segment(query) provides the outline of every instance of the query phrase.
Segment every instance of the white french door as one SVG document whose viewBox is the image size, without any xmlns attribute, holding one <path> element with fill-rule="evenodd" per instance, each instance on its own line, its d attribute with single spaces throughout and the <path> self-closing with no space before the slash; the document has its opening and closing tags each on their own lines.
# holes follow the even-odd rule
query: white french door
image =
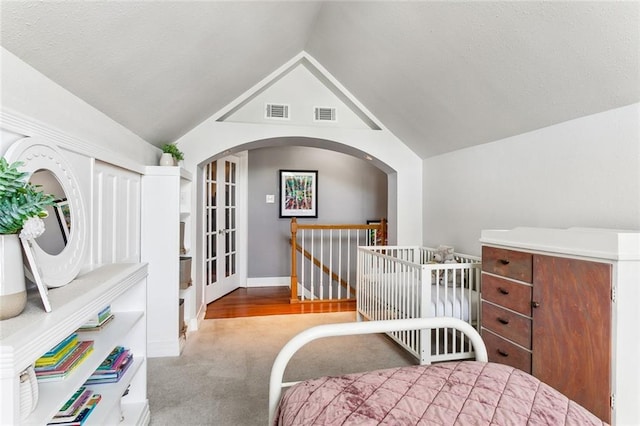
<svg viewBox="0 0 640 426">
<path fill-rule="evenodd" d="M 208 304 L 239 287 L 238 262 L 239 264 L 238 247 L 239 238 L 238 231 L 238 214 L 237 209 L 238 187 L 238 157 L 230 156 L 211 162 L 205 167 L 204 176 L 205 199 L 203 204 L 205 209 L 203 217 L 205 221 L 204 262 L 205 294 L 205 303 Z"/>
</svg>

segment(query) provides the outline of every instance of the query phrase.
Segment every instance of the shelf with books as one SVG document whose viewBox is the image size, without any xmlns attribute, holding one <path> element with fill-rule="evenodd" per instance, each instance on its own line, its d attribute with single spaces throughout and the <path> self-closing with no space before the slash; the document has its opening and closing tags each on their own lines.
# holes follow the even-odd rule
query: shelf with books
<svg viewBox="0 0 640 426">
<path fill-rule="evenodd" d="M 98 367 L 115 346 L 121 343 L 123 335 L 134 327 L 143 317 L 142 312 L 115 312 L 114 317 L 108 326 L 97 332 L 78 332 L 79 339 L 94 341 L 93 351 L 86 360 L 75 369 L 68 377 L 61 381 L 53 382 L 39 383 L 39 397 L 42 401 L 57 400 L 64 395 L 65 400 L 69 398 L 84 384 L 86 380 Z M 44 419 L 44 423 L 56 414 L 59 408 L 58 406 L 39 404 L 27 420 L 30 424 L 32 419 Z M 108 398 L 103 397 L 102 405 L 108 404 Z M 39 420 L 32 423 L 43 423 Z M 141 353 L 140 358 L 145 356 Z"/>
<path fill-rule="evenodd" d="M 46 426 L 70 426 L 81 425 L 89 422 L 91 415 L 101 399 L 101 395 L 90 388 L 83 386 L 75 392 L 73 396 L 65 403 Z"/>
<path fill-rule="evenodd" d="M 146 264 L 110 264 L 87 273 L 65 287 L 48 290 L 53 309 L 51 313 L 45 313 L 35 301 L 30 301 L 25 313 L 17 318 L 4 321 L 0 331 L 0 392 L 3 396 L 0 414 L 0 424 L 33 424 L 44 425 L 52 419 L 64 404 L 83 384 L 115 346 L 123 345 L 131 348 L 137 360 L 117 384 L 104 385 L 103 390 L 109 390 L 98 405 L 111 406 L 120 402 L 120 397 L 130 383 L 134 397 L 130 402 L 139 409 L 129 411 L 127 423 L 137 423 L 141 419 L 149 419 L 149 410 L 146 393 L 146 323 L 145 318 Z M 19 385 L 20 372 L 57 345 L 110 304 L 115 317 L 99 331 L 78 332 L 78 338 L 83 341 L 94 341 L 92 352 L 65 379 L 44 383 L 38 382 L 38 402 L 34 410 L 22 420 L 20 410 L 20 397 L 12 391 Z M 94 422 L 94 412 L 86 424 L 108 424 Z M 111 393 L 111 385 L 118 389 Z M 16 397 L 5 399 L 4 395 Z M 114 397 L 120 391 L 120 396 Z"/>
<path fill-rule="evenodd" d="M 136 359 L 134 354 L 133 364 L 127 370 L 118 382 L 106 384 L 100 384 L 86 385 L 102 396 L 100 403 L 96 407 L 91 415 L 90 423 L 99 425 L 120 424 L 122 417 L 127 421 L 123 424 L 137 423 L 137 420 L 133 423 L 131 419 L 136 419 L 139 417 L 130 415 L 125 412 L 123 416 L 121 413 L 126 410 L 132 411 L 123 396 L 126 392 L 133 378 L 137 376 L 138 371 L 142 368 L 146 361 L 143 359 Z"/>
</svg>

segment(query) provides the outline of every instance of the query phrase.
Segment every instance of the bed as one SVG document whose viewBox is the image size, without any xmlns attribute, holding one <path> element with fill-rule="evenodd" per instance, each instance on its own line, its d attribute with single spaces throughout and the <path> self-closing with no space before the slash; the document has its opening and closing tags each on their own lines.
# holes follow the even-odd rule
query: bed
<svg viewBox="0 0 640 426">
<path fill-rule="evenodd" d="M 601 420 L 579 405 L 527 373 L 509 366 L 487 362 L 487 350 L 479 334 L 469 323 L 459 319 L 447 317 L 436 317 L 401 320 L 371 321 L 321 325 L 303 331 L 288 342 L 276 357 L 271 371 L 269 395 L 269 426 L 315 425 L 429 425 L 433 424 L 454 425 L 606 425 Z M 296 351 L 309 342 L 324 337 L 437 328 L 450 328 L 464 333 L 473 345 L 476 359 L 392 368 L 333 377 L 322 377 L 301 382 L 283 382 L 284 372 L 289 361 Z"/>
<path fill-rule="evenodd" d="M 450 247 L 369 246 L 358 248 L 357 288 L 356 294 L 358 320 L 387 320 L 449 316 L 460 319 L 474 326 L 479 327 L 481 261 L 479 257 L 455 253 Z M 388 335 L 423 364 L 439 361 L 473 358 L 473 348 L 463 334 L 445 329 L 393 332 Z M 446 258 L 448 263 L 438 263 Z"/>
</svg>

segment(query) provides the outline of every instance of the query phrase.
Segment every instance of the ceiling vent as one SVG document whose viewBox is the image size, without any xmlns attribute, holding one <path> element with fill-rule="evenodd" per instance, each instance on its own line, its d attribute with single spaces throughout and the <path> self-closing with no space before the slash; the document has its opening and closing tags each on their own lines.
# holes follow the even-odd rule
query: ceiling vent
<svg viewBox="0 0 640 426">
<path fill-rule="evenodd" d="M 266 104 L 266 118 L 271 119 L 289 119 L 289 105 L 281 104 Z"/>
<path fill-rule="evenodd" d="M 314 121 L 336 121 L 336 108 L 320 107 L 314 107 Z"/>
</svg>

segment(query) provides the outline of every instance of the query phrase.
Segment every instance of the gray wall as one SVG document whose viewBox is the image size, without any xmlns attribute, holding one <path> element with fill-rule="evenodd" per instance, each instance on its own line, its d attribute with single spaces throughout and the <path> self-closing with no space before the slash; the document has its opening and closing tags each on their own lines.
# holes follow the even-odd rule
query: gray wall
<svg viewBox="0 0 640 426">
<path fill-rule="evenodd" d="M 443 244 L 454 246 L 460 252 L 479 255 L 481 250 L 479 239 L 482 229 L 509 229 L 520 226 L 553 228 L 586 227 L 640 230 L 640 128 L 637 121 L 640 116 L 640 103 L 577 119 L 502 140 L 430 158 L 424 161 L 424 207 L 425 217 L 423 243 L 428 246 Z"/>
<path fill-rule="evenodd" d="M 290 275 L 290 247 L 288 241 L 290 234 L 290 218 L 279 218 L 279 178 L 278 173 L 280 169 L 318 170 L 318 219 L 299 219 L 299 222 L 325 224 L 366 223 L 366 219 L 378 219 L 387 216 L 387 175 L 364 160 L 336 152 L 311 147 L 271 147 L 251 150 L 248 155 L 248 228 L 249 234 L 248 267 L 248 278 L 281 277 Z M 264 201 L 269 193 L 275 195 L 275 203 L 269 204 Z"/>
</svg>

